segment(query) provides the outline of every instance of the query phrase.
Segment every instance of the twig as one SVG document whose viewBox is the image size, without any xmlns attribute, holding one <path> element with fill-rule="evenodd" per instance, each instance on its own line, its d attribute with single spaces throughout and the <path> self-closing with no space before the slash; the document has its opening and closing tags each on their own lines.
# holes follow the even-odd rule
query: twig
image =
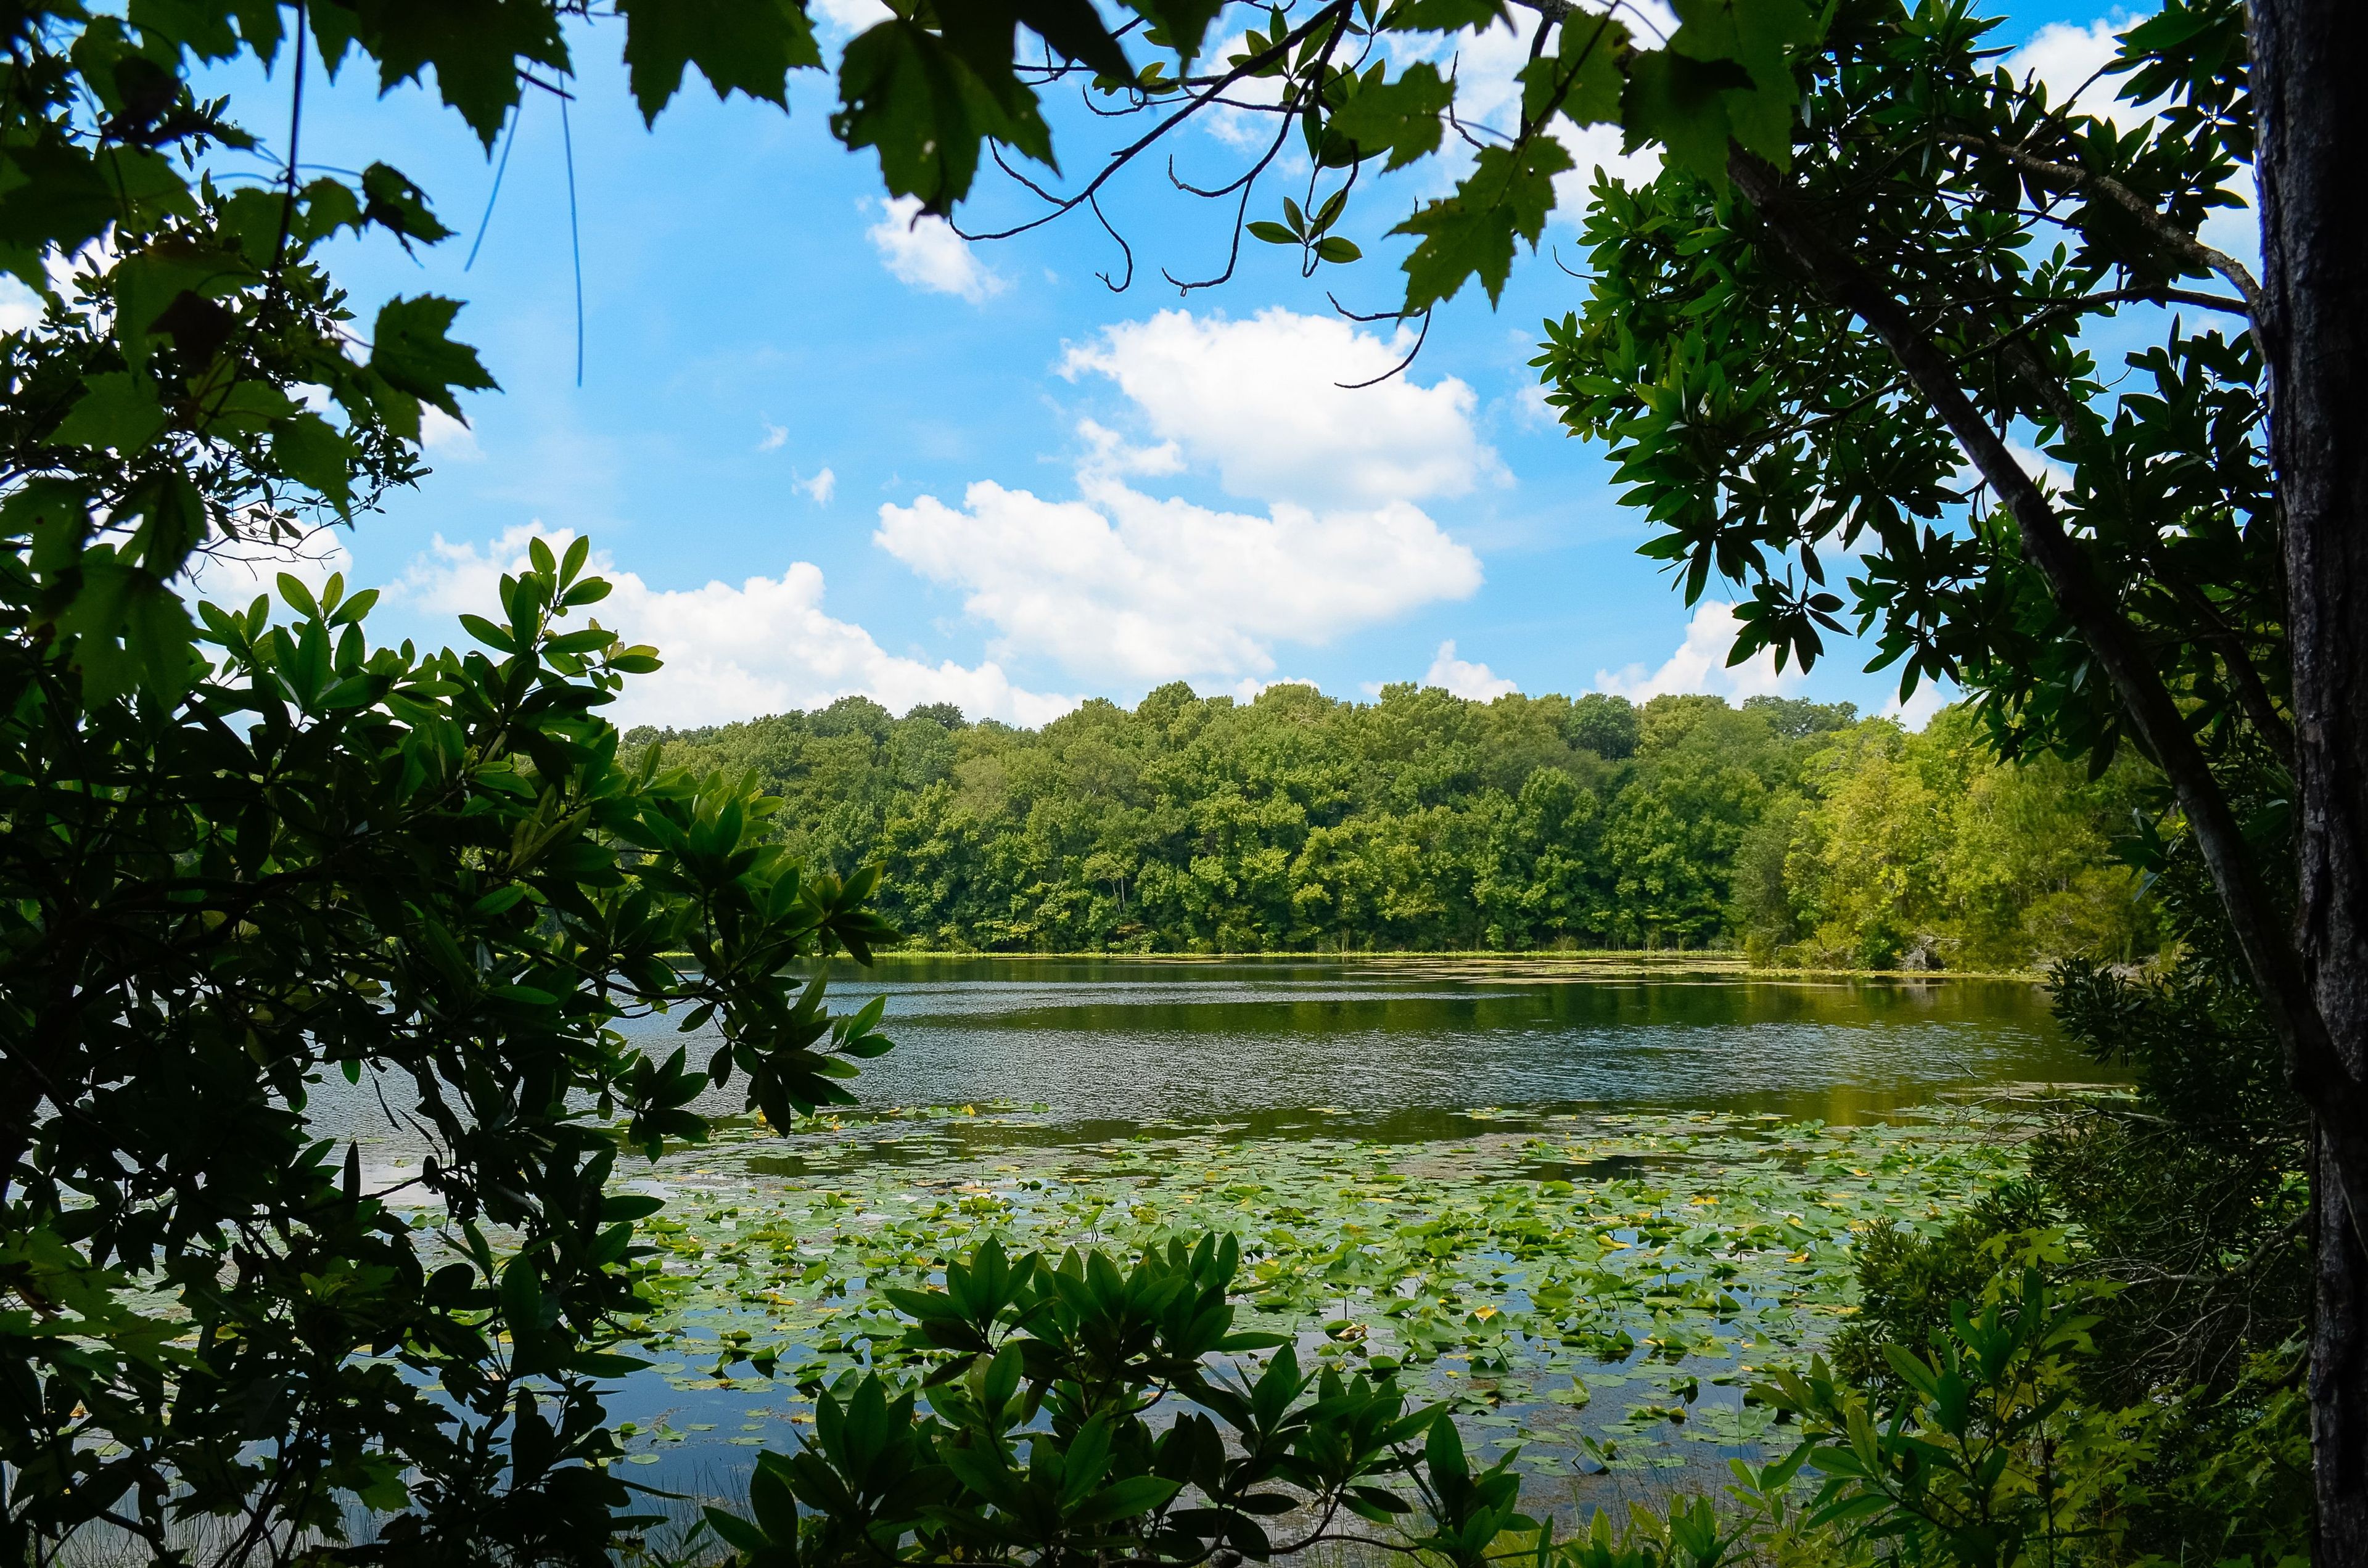
<svg viewBox="0 0 2368 1568">
<path fill-rule="evenodd" d="M 2092 191 L 2113 203 L 2139 223 L 2159 244 L 2191 264 L 2221 276 L 2238 290 L 2260 342 L 2269 341 L 2263 330 L 2265 306 L 2259 282 L 2242 263 L 2173 225 L 2150 203 L 2115 177 L 2090 171 L 2083 165 L 2053 161 L 1992 136 L 1964 132 L 1944 132 L 1942 139 L 1956 144 L 1995 152 L 2036 177 L 2073 189 Z"/>
<path fill-rule="evenodd" d="M 1345 390 L 1360 390 L 1379 384 L 1398 375 L 1406 369 L 1418 355 L 1427 338 L 1428 330 L 1432 319 L 1432 312 L 1427 308 L 1421 312 L 1422 324 L 1416 344 L 1406 356 L 1389 370 L 1369 380 L 1353 383 L 1334 383 Z"/>
</svg>

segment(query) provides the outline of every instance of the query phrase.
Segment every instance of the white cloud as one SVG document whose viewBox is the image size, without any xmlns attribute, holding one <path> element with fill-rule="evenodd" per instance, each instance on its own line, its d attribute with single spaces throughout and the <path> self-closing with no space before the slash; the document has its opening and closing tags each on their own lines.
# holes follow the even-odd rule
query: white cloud
<svg viewBox="0 0 2368 1568">
<path fill-rule="evenodd" d="M 865 209 L 878 210 L 881 218 L 866 232 L 892 275 L 909 285 L 930 291 L 954 295 L 976 304 L 1008 287 L 1008 280 L 984 265 L 971 245 L 941 218 L 921 215 L 918 199 L 907 196 L 864 201 Z"/>
<path fill-rule="evenodd" d="M 1521 429 L 1538 431 L 1555 431 L 1561 428 L 1561 410 L 1547 402 L 1547 389 L 1542 382 L 1534 381 L 1522 381 L 1498 406 L 1508 404 L 1511 417 Z"/>
<path fill-rule="evenodd" d="M 2126 131 L 2146 124 L 2167 105 L 2163 98 L 2135 105 L 2117 97 L 2127 76 L 2098 74 L 2118 53 L 2117 30 L 2128 27 L 2134 18 L 2117 7 L 2112 15 L 2082 27 L 2059 21 L 2043 26 L 2002 63 L 2016 81 L 2034 78 L 2046 87 L 2052 104 L 2061 108 L 2067 101 Z M 2228 184 L 2241 205 L 2211 210 L 2198 235 L 2202 242 L 2254 266 L 2260 251 L 2255 179 L 2250 166 L 2239 165 Z"/>
<path fill-rule="evenodd" d="M 1089 471 L 1077 478 L 1082 499 L 1057 503 L 985 481 L 968 487 L 961 510 L 927 495 L 909 506 L 883 506 L 875 541 L 924 577 L 966 589 L 965 608 L 997 630 L 996 652 L 1045 653 L 1083 676 L 1159 680 L 1190 675 L 1261 674 L 1272 668 L 1274 642 L 1319 642 L 1437 599 L 1467 597 L 1482 582 L 1478 559 L 1409 503 L 1323 513 L 1280 501 L 1264 517 L 1207 509 L 1178 499 L 1160 500 Z"/>
<path fill-rule="evenodd" d="M 2041 27 L 2002 63 L 2015 81 L 2034 78 L 2046 88 L 2052 105 L 2060 108 L 2070 103 L 2088 113 L 2098 115 L 2126 130 L 2143 124 L 2153 117 L 2153 107 L 2129 104 L 2116 96 L 2126 77 L 2099 74 L 2119 51 L 2118 29 L 2130 24 L 2127 17 L 2118 16 L 2084 26 L 2055 21 Z"/>
<path fill-rule="evenodd" d="M 1554 178 L 1555 217 L 1576 227 L 1582 222 L 1592 206 L 1592 188 L 1600 172 L 1632 188 L 1646 186 L 1658 176 L 1662 161 L 1658 147 L 1647 146 L 1632 153 L 1622 150 L 1622 131 L 1619 126 L 1605 124 L 1574 127 L 1565 119 L 1556 119 L 1554 133 L 1572 155 L 1576 167 Z"/>
<path fill-rule="evenodd" d="M 484 460 L 484 454 L 471 426 L 438 409 L 424 407 L 420 442 L 429 457 L 449 461 L 477 461 Z"/>
<path fill-rule="evenodd" d="M 835 472 L 827 466 L 814 476 L 795 481 L 795 487 L 804 493 L 818 506 L 827 506 L 835 494 L 837 481 Z"/>
<path fill-rule="evenodd" d="M 0 275 L 0 334 L 15 334 L 28 331 L 40 324 L 44 318 L 46 307 L 43 297 L 14 275 Z"/>
<path fill-rule="evenodd" d="M 865 30 L 880 22 L 890 19 L 894 14 L 882 0 L 814 0 L 813 10 L 820 14 L 827 28 L 839 33 L 849 35 Z"/>
<path fill-rule="evenodd" d="M 1473 429 L 1474 393 L 1452 379 L 1426 388 L 1404 377 L 1353 392 L 1334 385 L 1388 370 L 1405 348 L 1345 323 L 1274 309 L 1242 323 L 1176 311 L 1113 327 L 1064 357 L 1063 373 L 1108 375 L 1131 402 L 1144 441 L 1089 418 L 1077 424 L 1076 499 L 1054 499 L 986 481 L 970 485 L 957 506 L 932 495 L 881 508 L 875 543 L 924 577 L 962 589 L 967 611 L 995 628 L 996 656 L 1043 655 L 1103 686 L 1123 679 L 1266 677 L 1278 642 L 1317 643 L 1428 603 L 1467 597 L 1481 584 L 1480 562 L 1414 503 L 1427 495 L 1461 494 L 1501 472 Z M 1143 478 L 1179 473 L 1190 465 L 1263 505 L 1226 510 L 1149 494 Z"/>
<path fill-rule="evenodd" d="M 1618 671 L 1598 670 L 1597 689 L 1641 702 L 1656 696 L 1673 693 L 1707 693 L 1739 699 L 1758 695 L 1780 695 L 1798 687 L 1804 678 L 1796 664 L 1777 672 L 1772 651 L 1764 651 L 1742 665 L 1728 668 L 1726 662 L 1740 626 L 1731 603 L 1705 599 L 1697 606 L 1682 643 L 1658 669 L 1649 671 L 1640 663 Z"/>
<path fill-rule="evenodd" d="M 1339 384 L 1369 381 L 1392 369 L 1413 344 L 1409 336 L 1383 338 L 1339 319 L 1301 315 L 1275 306 L 1242 322 L 1176 310 L 1106 329 L 1098 341 L 1070 347 L 1059 369 L 1073 379 L 1084 371 L 1108 376 L 1133 401 L 1156 437 L 1175 444 L 1186 458 L 1214 466 L 1227 493 L 1316 507 L 1369 506 L 1466 494 L 1481 482 L 1503 477 L 1496 455 L 1479 440 L 1472 418 L 1476 400 L 1469 385 L 1452 377 L 1421 387 L 1407 374 L 1353 391 Z"/>
<path fill-rule="evenodd" d="M 759 420 L 765 434 L 754 449 L 760 453 L 780 450 L 786 443 L 789 433 L 786 427 L 768 421 Z"/>
<path fill-rule="evenodd" d="M 1456 642 L 1450 640 L 1440 643 L 1433 662 L 1422 680 L 1422 686 L 1441 687 L 1456 697 L 1477 701 L 1487 701 L 1518 692 L 1518 683 L 1495 675 L 1486 664 L 1468 662 L 1456 657 Z"/>
<path fill-rule="evenodd" d="M 1920 681 L 1914 694 L 1904 702 L 1895 694 L 1881 711 L 1883 717 L 1894 720 L 1911 732 L 1920 732 L 1941 709 L 1956 699 L 1957 693 L 1944 686 L 1928 679 Z"/>
<path fill-rule="evenodd" d="M 1115 476 L 1137 475 L 1156 476 L 1182 472 L 1186 465 L 1179 446 L 1172 439 L 1155 446 L 1140 447 L 1128 444 L 1122 436 L 1088 418 L 1078 424 L 1076 432 L 1087 443 L 1088 452 L 1080 466 L 1087 472 Z"/>
<path fill-rule="evenodd" d="M 848 693 L 866 695 L 898 713 L 917 703 L 952 700 L 973 718 L 994 717 L 1026 725 L 1041 724 L 1074 708 L 1080 699 L 1016 687 L 995 662 L 966 668 L 947 660 L 935 665 L 886 653 L 866 630 L 824 613 L 824 575 L 812 563 L 794 562 L 779 578 L 750 577 L 737 587 L 714 580 L 698 589 L 660 591 L 597 553 L 594 567 L 615 589 L 591 614 L 630 640 L 657 646 L 666 666 L 656 674 L 630 679 L 619 701 L 606 711 L 621 724 L 700 725 L 821 705 Z M 558 551 L 574 536 L 535 525 L 511 528 L 489 545 L 452 544 L 439 537 L 409 568 L 395 590 L 408 605 L 430 611 L 484 613 L 498 603 L 498 577 L 525 564 L 529 539 L 539 535 Z"/>
</svg>

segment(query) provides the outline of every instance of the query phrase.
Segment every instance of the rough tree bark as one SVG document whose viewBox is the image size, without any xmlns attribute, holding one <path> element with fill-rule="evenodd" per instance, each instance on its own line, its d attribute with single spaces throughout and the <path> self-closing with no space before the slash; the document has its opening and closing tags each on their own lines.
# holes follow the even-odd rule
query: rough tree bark
<svg viewBox="0 0 2368 1568">
<path fill-rule="evenodd" d="M 2368 8 L 2358 0 L 2256 0 L 2252 7 L 2253 95 L 2258 121 L 2271 450 L 2283 507 L 2297 770 L 2300 892 L 2296 939 L 2304 970 L 2334 1048 L 2355 1080 L 2368 1077 L 2368 204 L 2361 200 L 2360 174 L 2368 156 Z M 2368 1259 L 2357 1243 L 2363 1214 L 2335 1212 L 2344 1199 L 2326 1180 L 2342 1139 L 2359 1131 L 2320 1119 L 2318 1278 L 2311 1386 L 2318 1509 L 2316 1559 L 2324 1568 L 2368 1565 Z"/>
</svg>

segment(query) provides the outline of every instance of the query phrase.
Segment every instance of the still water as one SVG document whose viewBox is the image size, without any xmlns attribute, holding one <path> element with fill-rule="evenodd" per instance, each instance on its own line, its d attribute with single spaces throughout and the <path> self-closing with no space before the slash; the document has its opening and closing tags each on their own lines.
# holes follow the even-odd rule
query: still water
<svg viewBox="0 0 2368 1568">
<path fill-rule="evenodd" d="M 685 1497 L 739 1498 L 756 1447 L 794 1447 L 814 1421 L 811 1390 L 871 1353 L 849 1324 L 874 1277 L 928 1272 L 937 1257 L 1008 1229 L 1018 1245 L 1128 1247 L 1144 1240 L 1091 1216 L 1122 1211 L 1235 1227 L 1251 1256 L 1372 1214 L 1362 1181 L 1398 1181 L 1385 1223 L 1404 1225 L 1516 1187 L 1574 1237 L 1567 1252 L 1520 1259 L 1489 1243 L 1419 1267 L 1449 1320 L 1481 1307 L 1528 1325 L 1489 1353 L 1453 1344 L 1418 1366 L 1383 1292 L 1322 1309 L 1258 1300 L 1255 1324 L 1293 1332 L 1306 1355 L 1330 1354 L 1315 1324 L 1332 1312 L 1374 1318 L 1366 1355 L 1390 1344 L 1419 1399 L 1447 1401 L 1486 1454 L 1517 1443 L 1544 1506 L 1583 1510 L 1645 1477 L 1716 1483 L 1725 1460 L 1761 1452 L 1741 1400 L 1752 1363 L 1807 1354 L 1848 1311 L 1852 1234 L 1872 1220 L 1937 1223 L 1990 1176 L 1999 1153 L 1963 1120 L 2035 1089 L 2105 1077 L 2057 1031 L 2040 987 L 1986 980 L 1777 978 L 1684 961 L 962 960 L 894 959 L 831 971 L 835 1009 L 886 995 L 884 1030 L 896 1045 L 853 1083 L 860 1108 L 773 1138 L 738 1130 L 620 1177 L 666 1198 L 672 1304 L 646 1325 L 651 1367 L 613 1389 L 609 1409 L 627 1428 L 629 1478 Z M 1715 1313 L 1635 1316 L 1636 1347 L 1606 1351 L 1528 1316 L 1535 1286 L 1582 1278 L 1680 1288 L 1736 1236 L 1780 1221 L 1794 1240 L 1746 1244 Z M 396 1171 L 412 1157 L 365 1085 L 313 1110 Z M 632 1027 L 644 1049 L 703 1060 L 721 1037 L 655 1018 Z M 1265 1206 L 1196 1210 L 1201 1174 L 1268 1185 Z M 1630 1223 L 1649 1209 L 1702 1227 L 1665 1248 Z M 710 1094 L 700 1108 L 731 1123 L 744 1108 L 736 1087 Z M 779 1354 L 780 1375 L 759 1378 L 735 1355 L 757 1345 Z M 1690 1340 L 1650 1357 L 1645 1336 L 1677 1323 Z"/>
<path fill-rule="evenodd" d="M 1881 1117 L 1947 1092 L 2094 1079 L 2100 1072 L 2063 1040 L 2040 987 L 2004 981 L 1784 979 L 1673 964 L 1382 960 L 1333 962 L 1089 960 L 883 960 L 869 970 L 840 963 L 831 971 L 835 1006 L 848 1008 L 883 992 L 894 1053 L 867 1065 L 854 1089 L 867 1106 L 941 1106 L 1004 1099 L 1039 1107 L 1053 1126 L 1220 1118 L 1264 1125 L 1298 1119 L 1317 1108 L 1349 1111 L 1365 1137 L 1437 1137 L 1443 1114 L 1467 1108 L 1664 1108 L 1763 1111 L 1845 1122 Z M 710 1030 L 683 1038 L 655 1018 L 639 1026 L 653 1050 L 689 1042 L 694 1062 L 721 1040 Z M 725 1091 L 702 1108 L 729 1115 L 740 1102 Z"/>
<path fill-rule="evenodd" d="M 1670 1355 L 1577 1347 L 1525 1315 L 1539 1282 L 1605 1278 L 1594 1241 L 1524 1260 L 1484 1243 L 1424 1278 L 1452 1316 L 1485 1306 L 1529 1324 L 1492 1358 L 1463 1346 L 1406 1373 L 1420 1398 L 1447 1400 L 1486 1453 L 1517 1442 L 1544 1506 L 1581 1508 L 1644 1478 L 1720 1480 L 1725 1460 L 1760 1452 L 1740 1400 L 1751 1362 L 1805 1355 L 1848 1310 L 1850 1236 L 1869 1218 L 1935 1222 L 1987 1177 L 1978 1151 L 1950 1151 L 1947 1119 L 1969 1108 L 2102 1076 L 2055 1028 L 2042 989 L 2003 982 L 1769 977 L 1677 961 L 897 960 L 831 972 L 837 1007 L 884 994 L 892 1054 L 866 1065 L 846 1122 L 671 1154 L 647 1180 L 703 1247 L 677 1265 L 688 1293 L 650 1352 L 667 1358 L 615 1392 L 635 1478 L 686 1493 L 735 1498 L 755 1446 L 795 1444 L 812 1410 L 788 1372 L 767 1383 L 713 1364 L 733 1327 L 827 1376 L 857 1354 L 837 1311 L 791 1278 L 813 1260 L 859 1298 L 869 1278 L 1008 1226 L 1020 1244 L 1069 1245 L 1107 1198 L 1235 1227 L 1250 1254 L 1357 1219 L 1358 1171 L 1397 1170 L 1394 1220 L 1409 1224 L 1511 1184 L 1609 1215 L 1655 1209 L 1711 1224 L 1656 1257 L 1649 1236 L 1619 1229 L 1613 1269 L 1681 1285 L 1733 1236 L 1771 1218 L 1812 1226 L 1726 1278 L 1733 1314 L 1635 1319 L 1634 1333 L 1691 1335 Z M 1307 1356 L 1324 1351 L 1317 1319 L 1374 1314 L 1390 1298 L 1349 1301 L 1315 1312 L 1260 1300 L 1257 1324 L 1300 1335 Z M 1269 1182 L 1268 1210 L 1199 1211 L 1177 1176 L 1207 1169 L 1207 1180 Z M 756 1276 L 719 1265 L 776 1222 L 803 1244 Z M 648 1050 L 716 1042 L 644 1024 Z M 1406 1324 L 1374 1315 L 1374 1346 L 1402 1341 Z M 941 1219 L 899 1232 L 897 1216 L 929 1207 Z M 728 1119 L 741 1105 L 727 1090 L 702 1108 Z M 1083 1241 L 1124 1252 L 1105 1221 Z"/>
<path fill-rule="evenodd" d="M 846 1012 L 883 993 L 893 1053 L 868 1063 L 851 1087 L 867 1108 L 1012 1102 L 1034 1108 L 1041 1137 L 1104 1136 L 1114 1124 L 1223 1119 L 1267 1131 L 1349 1120 L 1362 1136 L 1397 1141 L 1451 1135 L 1450 1117 L 1464 1108 L 1674 1108 L 1770 1112 L 1843 1123 L 1877 1119 L 1947 1095 L 2100 1077 L 2054 1026 L 2044 990 L 2029 983 L 1973 980 L 1782 978 L 1668 963 L 1424 960 L 959 960 L 883 958 L 869 970 L 842 960 L 830 971 L 833 1009 Z M 359 1140 L 369 1164 L 418 1153 L 418 1135 L 397 1115 L 407 1082 L 393 1076 L 350 1085 L 332 1075 L 316 1089 L 308 1114 L 322 1137 Z M 712 1024 L 686 1035 L 662 1016 L 622 1026 L 656 1055 L 683 1046 L 699 1064 L 723 1041 Z M 723 1118 L 742 1113 L 746 1098 L 737 1085 L 704 1095 L 696 1108 Z"/>
</svg>

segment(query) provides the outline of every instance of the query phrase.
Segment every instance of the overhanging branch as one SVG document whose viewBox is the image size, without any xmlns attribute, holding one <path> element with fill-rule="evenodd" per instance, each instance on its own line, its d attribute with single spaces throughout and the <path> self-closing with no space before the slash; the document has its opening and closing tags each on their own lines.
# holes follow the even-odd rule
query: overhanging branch
<svg viewBox="0 0 2368 1568">
<path fill-rule="evenodd" d="M 2241 262 L 2171 223 L 2157 209 L 2115 177 L 2089 170 L 2083 165 L 2044 158 L 1996 137 L 1962 132 L 1944 132 L 1941 139 L 1958 145 L 1990 152 L 2005 157 L 2027 174 L 2058 188 L 2087 193 L 2104 199 L 2134 219 L 2157 244 L 2189 264 L 2221 276 L 2240 293 L 2258 341 L 2265 345 L 2263 299 L 2259 282 Z"/>
<path fill-rule="evenodd" d="M 2368 1092 L 2345 1067 L 2231 809 L 2175 702 L 2131 628 L 2043 493 L 1968 396 L 1949 358 L 1881 279 L 1836 244 L 1778 169 L 1738 147 L 1729 154 L 1729 176 L 1822 294 L 1861 320 L 1883 341 L 2013 517 L 2021 532 L 2023 554 L 2047 577 L 2054 598 L 2103 666 L 2129 718 L 2173 787 L 2261 994 L 2262 1003 L 2284 1046 L 2294 1084 L 2333 1147 L 2352 1223 L 2368 1244 Z"/>
</svg>

